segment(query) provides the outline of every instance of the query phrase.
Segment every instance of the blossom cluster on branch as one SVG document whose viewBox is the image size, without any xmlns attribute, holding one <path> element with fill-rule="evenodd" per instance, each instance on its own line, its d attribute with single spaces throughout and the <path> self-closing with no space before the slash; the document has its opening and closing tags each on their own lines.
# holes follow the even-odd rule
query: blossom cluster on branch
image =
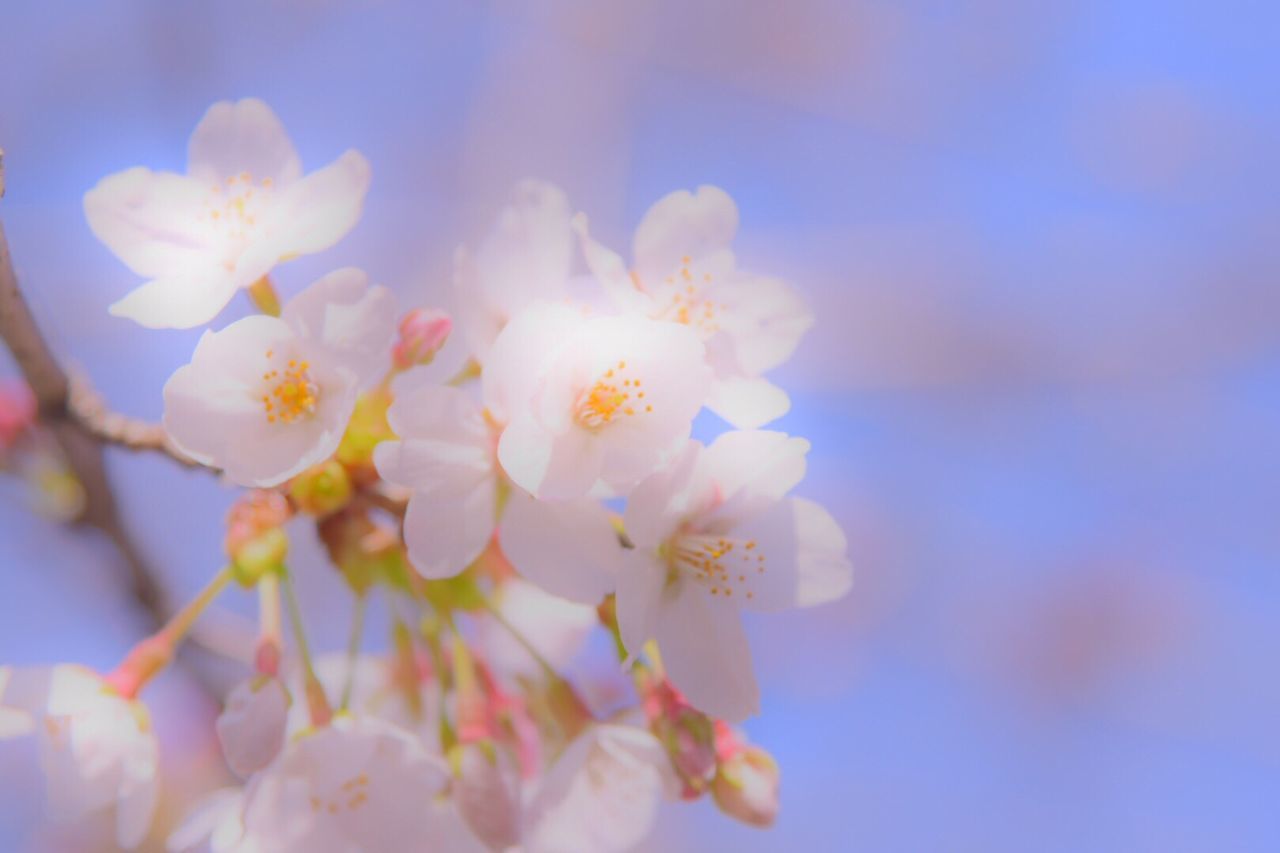
<svg viewBox="0 0 1280 853">
<path fill-rule="evenodd" d="M 355 150 L 308 174 L 275 114 L 258 99 L 212 106 L 191 137 L 185 176 L 137 167 L 105 178 L 84 197 L 90 228 L 144 282 L 109 310 L 149 328 L 190 328 L 212 323 L 239 290 L 248 292 L 257 313 L 203 334 L 190 358 L 165 384 L 162 450 L 219 471 L 226 484 L 247 488 L 227 519 L 227 564 L 193 600 L 107 674 L 72 665 L 0 669 L 0 736 L 38 736 L 54 814 L 72 819 L 114 804 L 119 845 L 133 847 L 148 833 L 158 793 L 159 750 L 140 691 L 164 667 L 207 605 L 230 587 L 257 591 L 261 623 L 252 670 L 230 693 L 216 727 L 227 764 L 244 784 L 210 794 L 169 838 L 169 848 L 228 851 L 627 850 L 644 839 L 662 800 L 711 798 L 723 813 L 765 827 L 777 813 L 779 767 L 737 727 L 761 705 L 741 613 L 813 606 L 843 597 L 853 580 L 845 537 L 826 509 L 792 493 L 804 477 L 808 442 L 764 427 L 787 411 L 790 399 L 764 375 L 789 358 L 814 318 L 788 282 L 738 267 L 733 248 L 739 213 L 730 196 L 713 186 L 672 193 L 651 206 L 635 231 L 630 261 L 598 242 L 560 189 L 537 180 L 519 183 L 483 239 L 455 254 L 454 314 L 419 306 L 402 314 L 392 293 L 355 268 L 338 268 L 282 303 L 270 274 L 279 263 L 334 246 L 359 220 L 372 170 Z M 294 587 L 313 568 L 290 565 L 287 522 L 307 518 L 352 592 L 352 643 L 345 653 L 312 656 Z M 610 634 L 633 696 L 604 708 L 566 674 L 568 665 L 596 628 Z M 14 393 L 0 412 L 0 451 L 39 432 L 34 406 Z M 384 596 L 394 625 L 385 653 L 362 650 L 365 602 Z M 466 367 L 445 383 L 424 369 L 445 346 L 466 348 Z M 705 407 L 728 426 L 708 445 L 690 438 L 693 421 Z"/>
</svg>

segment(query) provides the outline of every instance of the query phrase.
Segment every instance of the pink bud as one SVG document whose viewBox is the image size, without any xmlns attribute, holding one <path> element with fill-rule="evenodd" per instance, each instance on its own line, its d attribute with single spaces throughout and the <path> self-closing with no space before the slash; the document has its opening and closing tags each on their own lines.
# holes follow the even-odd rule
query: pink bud
<svg viewBox="0 0 1280 853">
<path fill-rule="evenodd" d="M 736 756 L 720 764 L 712 784 L 712 794 L 717 805 L 725 814 L 750 825 L 764 828 L 772 825 L 778 813 L 780 774 L 778 765 L 768 753 L 756 746 L 745 746 Z"/>
<path fill-rule="evenodd" d="M 437 309 L 413 309 L 404 316 L 399 326 L 399 337 L 393 348 L 393 358 L 397 369 L 405 370 L 415 365 L 428 364 L 445 343 L 452 331 L 452 319 L 448 314 Z"/>
<path fill-rule="evenodd" d="M 12 446 L 26 429 L 34 422 L 36 414 L 36 400 L 29 387 L 24 383 L 14 380 L 0 384 L 0 455 Z"/>
</svg>

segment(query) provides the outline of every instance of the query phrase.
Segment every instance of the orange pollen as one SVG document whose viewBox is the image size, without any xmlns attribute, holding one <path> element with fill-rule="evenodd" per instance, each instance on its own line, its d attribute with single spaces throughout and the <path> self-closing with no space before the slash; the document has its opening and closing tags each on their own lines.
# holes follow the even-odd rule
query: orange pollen
<svg viewBox="0 0 1280 853">
<path fill-rule="evenodd" d="M 284 370 L 271 369 L 263 373 L 265 388 L 261 398 L 266 418 L 269 423 L 291 423 L 314 414 L 318 403 L 319 390 L 309 375 L 309 362 L 294 360 L 289 361 Z"/>
<path fill-rule="evenodd" d="M 639 385 L 639 380 L 624 379 L 620 385 L 615 378 L 626 369 L 626 361 L 619 361 L 616 366 L 609 369 L 588 389 L 581 396 L 575 410 L 575 420 L 582 426 L 589 429 L 597 429 L 612 423 L 621 415 L 632 416 L 636 414 L 636 408 L 630 404 L 633 398 L 632 388 Z M 652 412 L 652 406 L 646 406 L 646 412 Z"/>
</svg>

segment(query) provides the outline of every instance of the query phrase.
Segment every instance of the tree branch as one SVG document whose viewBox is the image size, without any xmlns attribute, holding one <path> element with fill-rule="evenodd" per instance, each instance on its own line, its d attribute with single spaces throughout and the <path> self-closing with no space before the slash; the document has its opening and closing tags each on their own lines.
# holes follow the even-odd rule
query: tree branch
<svg viewBox="0 0 1280 853">
<path fill-rule="evenodd" d="M 165 438 L 120 417 L 110 415 L 95 395 L 82 389 L 73 394 L 71 381 L 53 356 L 32 315 L 17 281 L 3 225 L 0 221 L 0 333 L 37 400 L 38 417 L 55 440 L 84 491 L 85 501 L 79 516 L 72 523 L 100 530 L 114 546 L 126 566 L 132 596 L 154 626 L 163 626 L 172 609 L 157 577 L 120 518 L 115 496 L 104 465 L 102 441 L 107 440 L 137 449 L 155 446 L 172 454 Z M 4 185 L 3 162 L 0 158 L 0 190 Z M 184 464 L 194 464 L 183 457 Z"/>
</svg>

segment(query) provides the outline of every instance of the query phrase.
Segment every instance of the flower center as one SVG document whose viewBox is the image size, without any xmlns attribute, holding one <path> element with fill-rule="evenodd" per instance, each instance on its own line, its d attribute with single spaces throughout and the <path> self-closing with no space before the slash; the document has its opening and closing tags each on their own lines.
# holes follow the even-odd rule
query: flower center
<svg viewBox="0 0 1280 853">
<path fill-rule="evenodd" d="M 575 410 L 575 420 L 586 429 L 597 429 L 612 423 L 619 417 L 636 415 L 640 411 L 647 413 L 654 411 L 652 405 L 643 402 L 646 396 L 640 379 L 627 376 L 627 363 L 623 359 L 600 376 L 593 385 L 581 394 Z"/>
<path fill-rule="evenodd" d="M 370 780 L 367 774 L 362 772 L 358 776 L 352 777 L 343 782 L 338 790 L 328 797 L 321 797 L 314 794 L 310 796 L 310 804 L 313 812 L 325 811 L 331 815 L 335 815 L 342 811 L 354 811 L 369 803 L 368 788 Z"/>
<path fill-rule="evenodd" d="M 682 259 L 682 265 L 678 273 L 667 277 L 665 281 L 672 291 L 669 301 L 655 313 L 654 319 L 680 323 L 689 326 L 705 340 L 720 329 L 717 318 L 723 307 L 702 295 L 701 288 L 712 281 L 711 273 L 703 273 L 700 282 L 695 281 L 696 277 L 691 268 L 691 258 L 685 255 Z"/>
<path fill-rule="evenodd" d="M 708 587 L 711 595 L 723 595 L 731 599 L 735 594 L 735 590 L 749 600 L 756 596 L 752 585 L 767 571 L 767 561 L 754 539 L 745 540 L 708 534 L 681 534 L 670 540 L 666 549 L 668 564 L 674 572 L 690 577 L 696 582 Z"/>
<path fill-rule="evenodd" d="M 249 172 L 226 178 L 225 184 L 215 184 L 211 187 L 201 219 L 208 222 L 215 234 L 231 243 L 234 248 L 242 247 L 261 222 L 263 212 L 273 192 L 273 180 L 267 177 L 257 183 Z M 228 267 L 234 267 L 234 261 L 227 260 Z"/>
<path fill-rule="evenodd" d="M 263 373 L 264 393 L 260 396 L 268 423 L 291 423 L 299 419 L 313 415 L 318 403 L 319 389 L 309 375 L 309 362 L 291 359 L 278 368 L 273 366 Z M 269 365 L 273 363 L 273 350 L 268 350 L 266 354 Z"/>
</svg>

